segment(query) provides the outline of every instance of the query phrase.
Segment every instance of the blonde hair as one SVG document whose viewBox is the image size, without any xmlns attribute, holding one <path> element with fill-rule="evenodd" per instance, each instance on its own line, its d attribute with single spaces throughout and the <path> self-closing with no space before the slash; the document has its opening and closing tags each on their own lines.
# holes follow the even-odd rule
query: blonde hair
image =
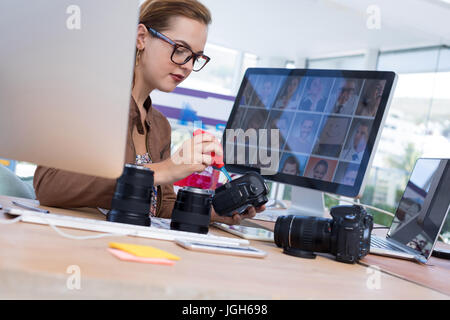
<svg viewBox="0 0 450 320">
<path fill-rule="evenodd" d="M 212 21 L 211 14 L 208 8 L 207 8 L 200 2 L 196 0 L 147 0 L 140 6 L 139 23 L 152 28 L 157 31 L 162 32 L 170 28 L 170 20 L 175 17 L 184 17 L 192 19 L 205 24 L 207 27 Z M 136 47 L 135 60 L 135 66 L 137 65 L 140 54 Z M 133 76 L 133 88 L 135 81 L 135 76 Z"/>
<path fill-rule="evenodd" d="M 140 10 L 139 22 L 160 32 L 162 32 L 170 27 L 170 19 L 174 17 L 180 16 L 192 19 L 203 23 L 208 26 L 212 21 L 210 12 L 203 4 L 196 0 L 147 0 L 141 5 Z"/>
</svg>

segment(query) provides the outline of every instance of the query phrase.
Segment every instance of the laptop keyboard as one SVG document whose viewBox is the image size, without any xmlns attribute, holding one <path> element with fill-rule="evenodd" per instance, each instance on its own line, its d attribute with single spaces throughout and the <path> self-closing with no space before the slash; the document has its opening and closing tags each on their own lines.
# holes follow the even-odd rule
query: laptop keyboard
<svg viewBox="0 0 450 320">
<path fill-rule="evenodd" d="M 390 250 L 395 251 L 402 252 L 404 251 L 396 247 L 387 241 L 385 240 L 387 239 L 376 237 L 371 237 L 371 247 L 375 247 L 376 248 Z"/>
</svg>

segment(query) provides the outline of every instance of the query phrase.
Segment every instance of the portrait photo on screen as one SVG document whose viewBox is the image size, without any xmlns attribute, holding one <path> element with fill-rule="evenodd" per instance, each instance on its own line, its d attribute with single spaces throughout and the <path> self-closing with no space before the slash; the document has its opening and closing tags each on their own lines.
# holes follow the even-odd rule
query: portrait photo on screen
<svg viewBox="0 0 450 320">
<path fill-rule="evenodd" d="M 244 118 L 241 125 L 243 131 L 244 130 L 245 131 L 249 129 L 253 129 L 257 130 L 265 128 L 265 124 L 268 118 L 269 113 L 268 111 L 264 109 L 254 108 L 248 108 Z"/>
<path fill-rule="evenodd" d="M 310 157 L 305 170 L 304 176 L 310 178 L 318 180 L 327 181 L 331 181 L 333 177 L 338 161 L 337 160 L 323 159 L 325 158 Z"/>
<path fill-rule="evenodd" d="M 305 111 L 322 112 L 325 108 L 327 101 L 333 82 L 334 78 L 310 77 L 306 77 L 301 80 L 306 83 L 304 92 L 301 99 L 300 105 L 300 109 Z"/>
<path fill-rule="evenodd" d="M 340 184 L 352 186 L 354 185 L 356 180 L 359 168 L 359 164 L 347 162 L 339 162 L 339 164 L 334 177 L 333 181 Z"/>
<path fill-rule="evenodd" d="M 277 149 L 282 150 L 284 146 L 286 141 L 288 141 L 289 130 L 291 129 L 291 126 L 295 116 L 295 112 L 283 111 L 272 110 L 269 115 L 269 119 L 267 123 L 267 129 L 277 129 L 279 134 L 278 147 L 271 141 L 271 134 L 269 130 L 268 135 L 268 141 L 270 142 L 269 147 Z"/>
<path fill-rule="evenodd" d="M 362 79 L 352 79 L 338 78 L 334 83 L 330 98 L 327 105 L 326 113 L 340 114 L 347 115 L 353 115 L 357 106 L 358 101 L 363 81 Z"/>
<path fill-rule="evenodd" d="M 271 108 L 274 101 L 276 97 L 278 91 L 285 77 L 281 76 L 273 76 L 259 75 L 257 76 L 250 76 L 248 81 L 254 88 L 254 93 L 251 97 L 249 102 L 249 106 L 260 107 L 267 109 Z"/>
<path fill-rule="evenodd" d="M 319 133 L 319 137 L 316 142 L 313 152 L 315 154 L 331 157 L 338 157 L 342 149 L 344 142 L 346 136 L 351 122 L 351 118 L 345 117 L 330 116 L 326 118 L 321 127 L 322 128 Z"/>
<path fill-rule="evenodd" d="M 301 80 L 303 78 L 296 76 L 288 77 L 287 76 L 286 80 L 281 88 L 273 106 L 273 108 L 278 109 L 285 109 L 296 110 L 300 102 L 301 95 L 304 84 Z"/>
<path fill-rule="evenodd" d="M 340 158 L 342 160 L 360 163 L 363 157 L 367 144 L 369 138 L 369 134 L 372 126 L 373 121 L 362 119 L 355 118 L 353 121 L 342 152 Z"/>
<path fill-rule="evenodd" d="M 362 92 L 356 112 L 356 116 L 375 117 L 379 107 L 384 90 L 385 85 L 387 80 L 366 80 Z"/>
<path fill-rule="evenodd" d="M 284 153 L 282 157 L 281 156 L 280 166 L 278 172 L 285 174 L 287 174 L 297 176 L 303 175 L 308 158 L 309 157 L 301 155 L 297 155 L 290 153 Z"/>
<path fill-rule="evenodd" d="M 323 115 L 318 114 L 303 112 L 296 112 L 295 119 L 289 135 L 289 138 L 286 144 L 285 149 L 290 151 L 302 153 L 311 153 L 320 124 Z"/>
</svg>

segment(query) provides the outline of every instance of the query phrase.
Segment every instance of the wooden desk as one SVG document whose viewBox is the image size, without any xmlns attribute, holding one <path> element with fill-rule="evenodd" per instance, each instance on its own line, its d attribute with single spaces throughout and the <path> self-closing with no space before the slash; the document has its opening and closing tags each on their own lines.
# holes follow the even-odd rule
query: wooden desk
<svg viewBox="0 0 450 320">
<path fill-rule="evenodd" d="M 269 253 L 265 259 L 245 258 L 188 251 L 169 241 L 129 237 L 110 237 L 93 240 L 70 240 L 59 235 L 48 226 L 19 222 L 11 225 L 0 225 L 0 299 L 197 299 L 450 299 L 448 296 L 431 289 L 406 281 L 385 273 L 376 274 L 372 270 L 360 265 L 350 265 L 337 262 L 330 256 L 319 256 L 314 260 L 300 259 L 282 254 L 275 244 L 254 241 L 250 244 Z M 183 258 L 173 266 L 163 266 L 119 261 L 106 250 L 110 241 L 149 245 L 168 251 Z M 89 209 L 76 211 L 48 208 L 52 212 L 99 219 L 105 219 L 101 214 Z M 69 290 L 67 283 L 72 274 L 67 272 L 70 266 L 80 267 L 81 288 Z M 96 233 L 64 228 L 65 232 L 75 235 L 88 235 Z M 0 203 L 5 207 L 11 206 L 11 197 L 0 196 Z M 219 230 L 211 229 L 212 234 L 233 237 Z M 372 284 L 374 279 L 379 285 L 374 288 Z M 0 212 L 0 219 L 7 218 Z"/>
</svg>

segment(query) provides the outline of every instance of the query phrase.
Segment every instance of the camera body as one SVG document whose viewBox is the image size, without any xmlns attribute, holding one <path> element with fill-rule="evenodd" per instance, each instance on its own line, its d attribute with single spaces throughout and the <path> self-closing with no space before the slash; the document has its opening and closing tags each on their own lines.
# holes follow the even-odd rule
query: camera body
<svg viewBox="0 0 450 320">
<path fill-rule="evenodd" d="M 354 263 L 358 261 L 368 254 L 370 249 L 370 238 L 373 227 L 373 217 L 367 213 L 362 206 L 352 205 L 354 206 L 338 206 L 331 209 L 330 213 L 333 218 L 332 222 L 331 253 L 336 256 L 336 260 L 347 263 Z"/>
<path fill-rule="evenodd" d="M 246 174 L 239 178 L 229 182 L 216 189 L 212 200 L 212 204 L 217 214 L 224 216 L 231 216 L 233 212 L 237 211 L 241 213 L 249 206 L 258 207 L 268 202 L 268 198 L 267 196 L 269 192 L 267 185 L 261 175 L 255 172 L 247 172 Z"/>
<path fill-rule="evenodd" d="M 291 215 L 287 216 L 281 216 L 277 219 L 274 232 L 274 239 L 277 246 L 284 248 L 284 253 L 295 256 L 305 258 L 315 258 L 314 252 L 319 252 L 330 253 L 336 256 L 337 261 L 348 263 L 354 263 L 360 260 L 369 252 L 370 246 L 370 239 L 373 226 L 373 220 L 372 216 L 368 214 L 362 206 L 354 205 L 352 206 L 337 206 L 332 208 L 330 212 L 332 219 Z"/>
</svg>

